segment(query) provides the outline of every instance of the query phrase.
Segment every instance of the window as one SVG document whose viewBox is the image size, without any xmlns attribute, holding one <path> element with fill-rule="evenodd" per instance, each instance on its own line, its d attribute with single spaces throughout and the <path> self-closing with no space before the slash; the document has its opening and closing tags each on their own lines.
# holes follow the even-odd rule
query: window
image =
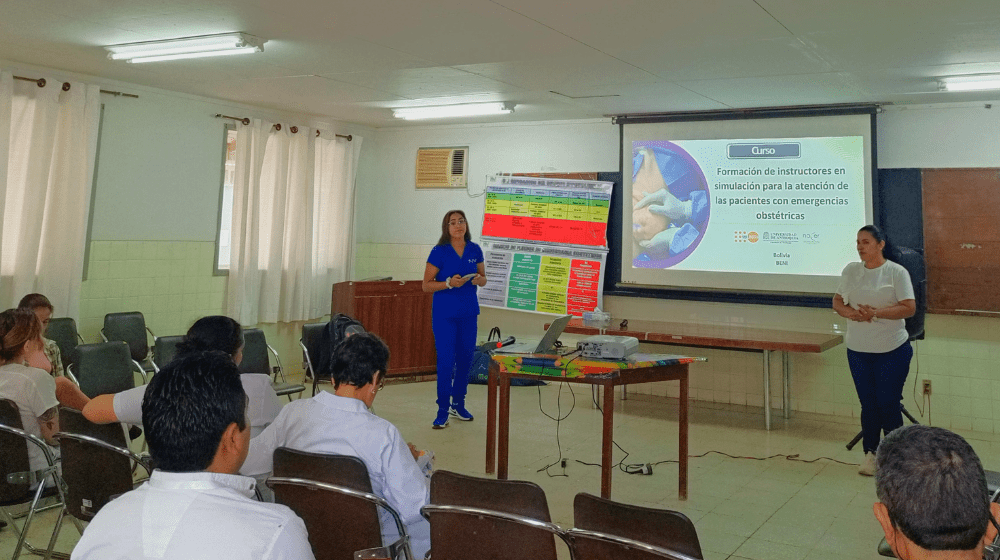
<svg viewBox="0 0 1000 560">
<path fill-rule="evenodd" d="M 225 128 L 223 155 L 223 168 L 219 210 L 219 223 L 216 250 L 216 258 L 215 275 L 228 275 L 230 259 L 233 200 L 233 190 L 235 171 L 235 161 L 237 134 L 235 126 L 228 123 Z"/>
</svg>

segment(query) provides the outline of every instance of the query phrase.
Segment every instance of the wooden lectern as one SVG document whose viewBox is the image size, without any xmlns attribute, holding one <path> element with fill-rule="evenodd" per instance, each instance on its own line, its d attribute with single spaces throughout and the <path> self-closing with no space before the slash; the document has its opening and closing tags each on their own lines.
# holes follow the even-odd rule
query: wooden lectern
<svg viewBox="0 0 1000 560">
<path fill-rule="evenodd" d="M 374 333 L 384 340 L 391 352 L 387 376 L 402 376 L 436 374 L 436 355 L 433 335 L 431 327 L 433 294 L 422 292 L 422 281 L 349 281 L 333 284 L 331 314 L 344 313 L 360 321 L 368 331 Z"/>
</svg>

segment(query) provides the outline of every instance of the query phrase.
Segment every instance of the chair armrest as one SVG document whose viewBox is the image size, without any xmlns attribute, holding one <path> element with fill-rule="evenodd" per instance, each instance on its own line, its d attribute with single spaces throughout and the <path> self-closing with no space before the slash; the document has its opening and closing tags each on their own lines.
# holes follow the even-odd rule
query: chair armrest
<svg viewBox="0 0 1000 560">
<path fill-rule="evenodd" d="M 272 375 L 274 376 L 274 380 L 277 381 L 277 378 L 280 374 L 282 382 L 286 382 L 285 377 L 283 373 L 283 369 L 280 361 L 280 357 L 274 348 L 269 344 L 265 344 L 268 350 L 274 357 L 276 364 L 273 369 Z"/>
<path fill-rule="evenodd" d="M 109 342 L 109 340 L 106 335 L 103 329 L 103 328 L 99 331 L 100 337 L 101 335 L 102 342 Z"/>
<path fill-rule="evenodd" d="M 143 367 L 139 363 L 134 360 L 130 360 L 140 374 L 143 380 L 144 384 L 148 383 L 148 378 L 146 373 Z"/>
<path fill-rule="evenodd" d="M 315 379 L 315 374 L 314 370 L 313 365 L 310 358 L 308 350 L 304 343 L 300 337 L 299 344 L 303 351 L 304 363 L 308 377 Z"/>
<path fill-rule="evenodd" d="M 113 445 L 96 438 L 89 436 L 64 432 L 57 432 L 54 436 L 58 440 L 67 439 L 88 443 L 119 454 L 128 458 L 145 469 L 148 474 L 152 472 L 152 468 L 147 459 L 134 453 L 130 450 Z"/>
<path fill-rule="evenodd" d="M 46 459 L 47 463 L 50 467 L 54 466 L 56 462 L 55 457 L 49 445 L 41 438 L 32 434 L 28 433 L 24 430 L 0 424 L 0 431 L 6 432 L 23 438 L 41 449 Z"/>
<path fill-rule="evenodd" d="M 72 372 L 73 364 L 68 364 L 65 369 L 64 374 L 68 379 L 78 386 L 79 386 L 79 381 Z"/>
</svg>

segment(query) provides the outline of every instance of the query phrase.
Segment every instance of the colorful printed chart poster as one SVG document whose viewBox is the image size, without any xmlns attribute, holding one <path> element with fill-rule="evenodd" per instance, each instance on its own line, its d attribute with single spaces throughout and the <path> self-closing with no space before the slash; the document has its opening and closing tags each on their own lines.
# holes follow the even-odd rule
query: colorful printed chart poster
<svg viewBox="0 0 1000 560">
<path fill-rule="evenodd" d="M 485 253 L 485 265 L 488 281 L 487 285 L 478 290 L 480 305 L 563 315 L 568 314 L 579 316 L 600 306 L 603 292 L 603 273 L 607 252 L 601 250 L 483 241 L 482 246 Z"/>
<path fill-rule="evenodd" d="M 607 247 L 606 233 L 612 184 L 584 181 L 555 181 L 541 179 L 559 186 L 535 186 L 523 184 L 493 184 L 487 187 L 482 236 L 498 239 L 596 247 Z"/>
<path fill-rule="evenodd" d="M 491 178 L 487 185 L 482 240 L 488 284 L 478 290 L 480 305 L 562 315 L 571 314 L 579 316 L 600 306 L 603 292 L 603 273 L 607 255 L 607 224 L 612 185 L 608 182 L 504 176 Z"/>
</svg>

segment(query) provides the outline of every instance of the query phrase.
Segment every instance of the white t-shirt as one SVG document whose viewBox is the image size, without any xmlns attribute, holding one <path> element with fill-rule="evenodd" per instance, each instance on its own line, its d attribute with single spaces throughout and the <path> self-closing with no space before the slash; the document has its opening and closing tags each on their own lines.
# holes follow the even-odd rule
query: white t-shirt
<svg viewBox="0 0 1000 560">
<path fill-rule="evenodd" d="M 270 377 L 265 374 L 240 374 L 241 382 L 249 400 L 247 410 L 251 428 L 251 437 L 256 437 L 276 418 L 281 409 L 281 403 L 272 387 Z M 147 386 L 144 385 L 114 394 L 113 405 L 115 415 L 120 423 L 141 425 L 142 421 L 141 403 Z"/>
<path fill-rule="evenodd" d="M 42 437 L 38 419 L 48 410 L 59 405 L 56 396 L 56 387 L 54 379 L 49 373 L 37 368 L 12 363 L 0 366 L 0 398 L 11 400 L 18 406 L 24 431 L 32 435 Z M 36 444 L 25 442 L 28 447 L 29 466 L 33 471 L 48 467 L 44 452 Z M 58 458 L 58 449 L 50 447 L 50 448 Z"/>
<path fill-rule="evenodd" d="M 843 270 L 837 293 L 841 295 L 846 304 L 857 310 L 861 305 L 867 305 L 877 308 L 896 305 L 901 301 L 915 299 L 914 293 L 909 274 L 903 266 L 888 260 L 882 265 L 870 270 L 861 262 L 850 262 Z M 859 352 L 874 353 L 885 353 L 896 349 L 909 338 L 905 328 L 905 320 L 876 318 L 869 322 L 849 321 L 845 338 L 848 349 Z"/>
</svg>

